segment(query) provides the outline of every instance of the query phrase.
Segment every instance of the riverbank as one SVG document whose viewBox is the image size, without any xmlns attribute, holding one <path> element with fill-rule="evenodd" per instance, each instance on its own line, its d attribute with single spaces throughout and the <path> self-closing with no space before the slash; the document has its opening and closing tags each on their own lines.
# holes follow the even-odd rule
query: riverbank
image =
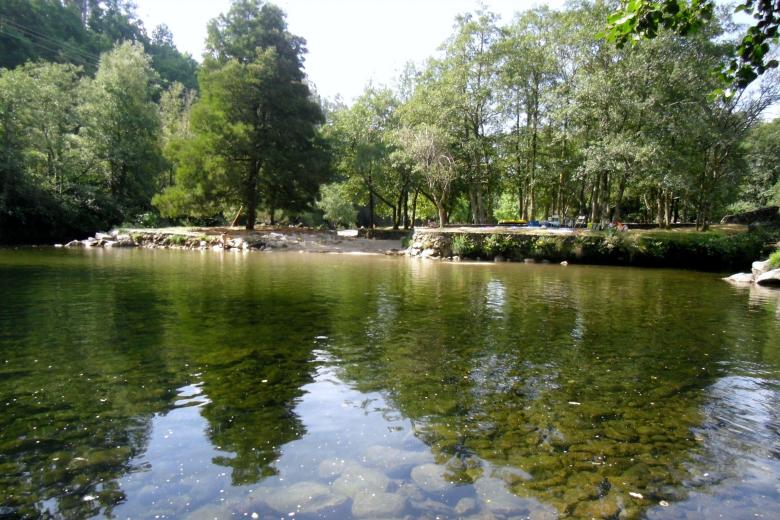
<svg viewBox="0 0 780 520">
<path fill-rule="evenodd" d="M 403 254 L 401 240 L 377 240 L 339 234 L 334 231 L 292 227 L 274 226 L 264 226 L 252 231 L 237 227 L 182 227 L 147 229 L 124 228 L 104 233 L 97 233 L 92 237 L 82 240 L 75 240 L 65 244 L 58 244 L 54 247 L 81 248 L 99 248 L 132 247 L 193 250 L 234 251 L 270 251 L 274 250 L 325 253 L 370 254 Z"/>
<path fill-rule="evenodd" d="M 586 230 L 492 227 L 417 228 L 407 241 L 370 238 L 360 234 L 284 226 L 261 226 L 252 232 L 238 227 L 181 227 L 146 229 L 124 228 L 57 246 L 73 248 L 104 248 L 127 247 L 225 251 L 291 251 L 325 253 L 403 255 L 429 259 L 534 262 L 565 262 L 587 264 L 680 268 L 723 272 L 750 269 L 752 262 L 778 247 L 779 229 L 759 229 L 748 231 L 745 226 L 723 226 L 707 233 L 688 230 L 642 230 L 594 232 Z"/>
<path fill-rule="evenodd" d="M 749 268 L 754 260 L 765 256 L 775 245 L 780 236 L 780 230 L 748 230 L 743 226 L 724 226 L 712 231 L 704 232 L 685 230 L 666 231 L 662 230 L 617 232 L 613 231 L 597 232 L 567 229 L 491 228 L 418 228 L 411 239 L 407 254 L 424 258 L 457 260 L 474 259 L 494 261 L 565 262 L 588 264 L 683 268 L 710 271 L 731 271 Z"/>
</svg>

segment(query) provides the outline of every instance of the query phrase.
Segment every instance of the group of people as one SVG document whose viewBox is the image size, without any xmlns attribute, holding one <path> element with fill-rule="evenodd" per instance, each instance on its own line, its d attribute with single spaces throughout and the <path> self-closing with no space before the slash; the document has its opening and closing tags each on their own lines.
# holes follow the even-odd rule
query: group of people
<svg viewBox="0 0 780 520">
<path fill-rule="evenodd" d="M 621 232 L 628 231 L 628 226 L 625 224 L 617 220 L 614 220 L 609 223 L 608 228 L 611 229 L 616 229 L 616 230 Z"/>
</svg>

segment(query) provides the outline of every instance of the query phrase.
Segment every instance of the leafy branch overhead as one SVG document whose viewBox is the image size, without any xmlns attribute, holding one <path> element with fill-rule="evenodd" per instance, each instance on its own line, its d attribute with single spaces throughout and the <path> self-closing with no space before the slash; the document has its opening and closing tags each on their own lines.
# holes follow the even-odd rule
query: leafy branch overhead
<svg viewBox="0 0 780 520">
<path fill-rule="evenodd" d="M 622 8 L 609 16 L 606 30 L 599 35 L 621 48 L 628 42 L 634 43 L 645 38 L 655 38 L 660 29 L 667 29 L 684 36 L 694 34 L 713 18 L 715 7 L 713 0 L 666 0 L 662 1 L 640 0 L 630 0 L 623 3 Z M 771 45 L 778 43 L 778 33 L 780 22 L 780 0 L 740 0 L 735 9 L 735 13 L 742 12 L 752 16 L 755 21 L 747 30 L 721 72 L 723 80 L 739 88 L 744 88 L 767 70 L 778 67 L 778 61 L 770 56 Z"/>
</svg>

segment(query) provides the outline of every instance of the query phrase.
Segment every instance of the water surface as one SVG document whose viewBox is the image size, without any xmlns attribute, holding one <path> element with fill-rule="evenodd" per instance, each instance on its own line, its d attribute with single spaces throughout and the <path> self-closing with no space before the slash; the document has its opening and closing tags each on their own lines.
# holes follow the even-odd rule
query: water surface
<svg viewBox="0 0 780 520">
<path fill-rule="evenodd" d="M 734 288 L 711 274 L 664 270 L 521 264 L 454 264 L 396 258 L 339 255 L 190 252 L 155 250 L 104 251 L 0 250 L 0 518 L 28 517 L 203 518 L 426 518 L 777 518 L 780 507 L 780 291 Z"/>
</svg>

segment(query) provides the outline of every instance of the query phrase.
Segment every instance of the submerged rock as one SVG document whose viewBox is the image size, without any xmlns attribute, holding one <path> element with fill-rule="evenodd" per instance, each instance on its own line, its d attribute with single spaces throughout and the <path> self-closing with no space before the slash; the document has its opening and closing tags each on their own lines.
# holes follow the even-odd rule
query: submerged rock
<svg viewBox="0 0 780 520">
<path fill-rule="evenodd" d="M 341 475 L 337 480 L 333 482 L 332 487 L 335 492 L 354 498 L 361 493 L 381 493 L 386 491 L 390 482 L 389 478 L 383 474 L 375 470 L 357 465 L 351 465 L 344 468 Z"/>
<path fill-rule="evenodd" d="M 400 495 L 391 493 L 379 492 L 361 492 L 354 498 L 352 506 L 352 515 L 357 518 L 382 518 L 399 516 L 403 512 L 407 505 L 407 499 Z"/>
<path fill-rule="evenodd" d="M 423 490 L 430 493 L 442 491 L 453 485 L 445 479 L 445 467 L 430 463 L 418 466 L 413 469 L 411 473 L 412 480 Z"/>
<path fill-rule="evenodd" d="M 494 513 L 503 515 L 510 514 L 521 514 L 526 515 L 533 511 L 544 511 L 549 509 L 537 501 L 532 499 L 520 498 L 507 490 L 506 483 L 501 479 L 493 477 L 483 477 L 475 482 L 474 486 L 478 496 L 484 507 Z"/>
<path fill-rule="evenodd" d="M 774 269 L 763 274 L 756 278 L 756 284 L 764 286 L 776 286 L 780 287 L 780 268 Z"/>
<path fill-rule="evenodd" d="M 321 461 L 318 467 L 318 472 L 321 477 L 326 478 L 340 476 L 347 467 L 358 464 L 356 462 L 348 460 L 335 458 L 328 458 Z"/>
<path fill-rule="evenodd" d="M 477 511 L 477 504 L 475 499 L 466 497 L 459 500 L 454 509 L 455 513 L 459 515 L 467 515 L 473 513 Z"/>
<path fill-rule="evenodd" d="M 407 451 L 385 446 L 376 445 L 367 448 L 364 454 L 364 460 L 369 465 L 387 470 L 392 470 L 401 468 L 406 466 L 423 464 L 430 461 L 430 455 L 423 452 L 419 452 Z"/>
<path fill-rule="evenodd" d="M 319 514 L 342 506 L 349 499 L 342 494 L 335 493 L 327 486 L 314 482 L 299 482 L 288 487 L 279 489 L 265 488 L 258 494 L 267 505 L 278 512 L 283 513 L 297 512 L 303 514 Z"/>
</svg>

